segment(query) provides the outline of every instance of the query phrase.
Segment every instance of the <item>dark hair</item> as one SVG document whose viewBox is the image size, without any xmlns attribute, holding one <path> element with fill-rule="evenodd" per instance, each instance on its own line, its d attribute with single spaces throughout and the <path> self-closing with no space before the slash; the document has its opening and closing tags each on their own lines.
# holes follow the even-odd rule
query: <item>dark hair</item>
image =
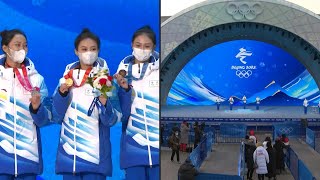
<svg viewBox="0 0 320 180">
<path fill-rule="evenodd" d="M 265 141 L 270 142 L 271 142 L 271 139 L 268 135 L 265 139 Z"/>
<path fill-rule="evenodd" d="M 77 50 L 79 45 L 82 40 L 89 38 L 93 40 L 97 43 L 98 49 L 100 49 L 100 40 L 98 36 L 91 32 L 88 28 L 84 28 L 80 34 L 76 37 L 74 44 L 76 50 Z"/>
<path fill-rule="evenodd" d="M 247 135 L 246 134 L 245 139 L 249 139 L 249 136 Z"/>
<path fill-rule="evenodd" d="M 27 40 L 27 38 L 24 32 L 18 29 L 13 29 L 11 30 L 5 30 L 0 33 L 2 39 L 1 42 L 1 48 L 4 45 L 8 46 L 8 45 L 11 41 L 15 35 L 19 34 L 23 35 Z"/>
<path fill-rule="evenodd" d="M 135 31 L 132 38 L 132 44 L 133 42 L 137 36 L 139 36 L 143 34 L 144 34 L 149 37 L 152 41 L 155 46 L 156 44 L 156 37 L 155 33 L 151 28 L 151 27 L 147 25 L 145 26 L 144 26 Z"/>
<path fill-rule="evenodd" d="M 272 148 L 272 146 L 271 141 L 268 141 L 267 144 L 267 148 Z"/>
</svg>

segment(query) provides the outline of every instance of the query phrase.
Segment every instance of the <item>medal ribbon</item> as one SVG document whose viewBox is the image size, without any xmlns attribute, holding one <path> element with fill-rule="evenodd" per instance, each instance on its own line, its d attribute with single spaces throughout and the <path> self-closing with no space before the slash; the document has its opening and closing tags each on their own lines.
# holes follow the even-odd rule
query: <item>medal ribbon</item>
<svg viewBox="0 0 320 180">
<path fill-rule="evenodd" d="M 67 79 L 71 78 L 72 79 L 74 83 L 73 86 L 75 87 L 79 87 L 83 86 L 85 82 L 86 82 L 89 75 L 92 69 L 91 67 L 87 69 L 83 77 L 80 85 L 76 85 L 74 80 L 73 77 L 73 69 L 72 69 L 68 72 L 69 73 L 65 75 L 64 78 Z M 79 70 L 80 72 L 80 69 Z"/>
<path fill-rule="evenodd" d="M 34 90 L 34 89 L 33 89 L 28 77 L 27 70 L 24 64 L 21 64 L 21 68 L 23 73 L 23 78 L 21 75 L 18 69 L 17 68 L 13 68 L 14 72 L 18 79 L 20 83 L 24 88 L 26 90 L 30 92 Z M 36 89 L 35 90 L 40 90 L 38 89 L 40 88 Z"/>
<path fill-rule="evenodd" d="M 92 102 L 89 108 L 87 115 L 90 116 L 91 116 L 92 113 L 95 106 L 97 106 L 98 109 L 101 109 L 103 105 L 102 104 L 99 100 L 98 97 L 95 97 Z"/>
<path fill-rule="evenodd" d="M 147 69 L 148 65 L 148 63 L 144 63 L 142 69 L 142 71 L 139 78 L 134 77 L 132 74 L 132 69 L 133 63 L 131 62 L 129 62 L 128 73 L 128 83 L 130 86 L 133 80 L 134 80 L 136 81 L 141 80 L 143 79 Z"/>
</svg>

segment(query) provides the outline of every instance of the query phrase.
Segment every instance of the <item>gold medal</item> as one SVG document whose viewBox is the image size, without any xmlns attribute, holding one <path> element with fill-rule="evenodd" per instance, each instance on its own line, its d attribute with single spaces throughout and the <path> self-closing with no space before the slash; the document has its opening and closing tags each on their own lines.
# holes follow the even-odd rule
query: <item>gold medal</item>
<svg viewBox="0 0 320 180">
<path fill-rule="evenodd" d="M 73 80 L 70 78 L 68 78 L 68 80 L 67 78 L 65 82 L 68 87 L 72 86 L 73 84 Z"/>
</svg>

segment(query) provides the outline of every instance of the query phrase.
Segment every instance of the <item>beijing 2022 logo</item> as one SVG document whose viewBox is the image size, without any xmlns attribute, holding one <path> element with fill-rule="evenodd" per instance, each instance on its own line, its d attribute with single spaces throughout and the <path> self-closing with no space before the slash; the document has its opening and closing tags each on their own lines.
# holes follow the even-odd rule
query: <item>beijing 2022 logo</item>
<svg viewBox="0 0 320 180">
<path fill-rule="evenodd" d="M 256 70 L 257 68 L 256 66 L 252 65 L 248 65 L 248 57 L 250 57 L 254 54 L 250 51 L 248 51 L 243 47 L 239 49 L 239 53 L 234 57 L 236 58 L 243 64 L 241 65 L 235 65 L 231 66 L 232 71 L 233 70 L 236 70 L 235 73 L 239 78 L 248 78 L 253 74 L 253 70 Z"/>
</svg>

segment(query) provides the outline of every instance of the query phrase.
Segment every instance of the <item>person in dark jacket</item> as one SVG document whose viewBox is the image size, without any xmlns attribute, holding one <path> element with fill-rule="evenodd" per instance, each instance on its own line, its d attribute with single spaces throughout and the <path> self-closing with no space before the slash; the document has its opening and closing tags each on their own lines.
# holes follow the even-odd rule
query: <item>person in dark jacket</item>
<svg viewBox="0 0 320 180">
<path fill-rule="evenodd" d="M 268 153 L 269 157 L 269 163 L 267 165 L 268 172 L 267 176 L 269 179 L 274 178 L 272 179 L 276 179 L 276 151 L 272 146 L 271 142 L 269 140 L 267 143 L 267 149 L 266 149 Z"/>
<path fill-rule="evenodd" d="M 177 157 L 177 162 L 180 163 L 179 158 L 179 146 L 180 148 L 179 143 L 180 145 L 179 132 L 177 131 L 175 131 L 170 138 L 171 150 L 172 148 L 171 162 L 175 161 L 173 159 L 176 153 Z"/>
<path fill-rule="evenodd" d="M 180 167 L 178 171 L 179 179 L 182 180 L 195 180 L 195 176 L 199 173 L 198 172 L 194 166 L 191 162 L 192 161 L 188 158 Z"/>
<path fill-rule="evenodd" d="M 164 124 L 161 124 L 160 133 L 160 145 L 162 145 L 164 141 L 163 134 L 165 129 L 164 128 Z"/>
<path fill-rule="evenodd" d="M 194 149 L 197 147 L 201 140 L 202 134 L 203 134 L 198 124 L 198 122 L 195 122 L 194 127 L 195 138 L 194 143 Z"/>
<path fill-rule="evenodd" d="M 285 156 L 284 151 L 283 151 L 285 146 L 284 145 L 281 141 L 280 139 L 276 139 L 275 143 L 274 148 L 276 151 L 276 171 L 280 172 L 281 175 L 281 171 L 284 170 L 285 167 L 284 162 L 284 158 Z"/>
<path fill-rule="evenodd" d="M 245 142 L 245 163 L 246 161 L 248 171 L 247 172 L 247 178 L 248 180 L 252 180 L 252 178 L 254 170 L 254 165 L 253 154 L 256 149 L 256 147 L 253 139 L 247 139 Z"/>
</svg>

